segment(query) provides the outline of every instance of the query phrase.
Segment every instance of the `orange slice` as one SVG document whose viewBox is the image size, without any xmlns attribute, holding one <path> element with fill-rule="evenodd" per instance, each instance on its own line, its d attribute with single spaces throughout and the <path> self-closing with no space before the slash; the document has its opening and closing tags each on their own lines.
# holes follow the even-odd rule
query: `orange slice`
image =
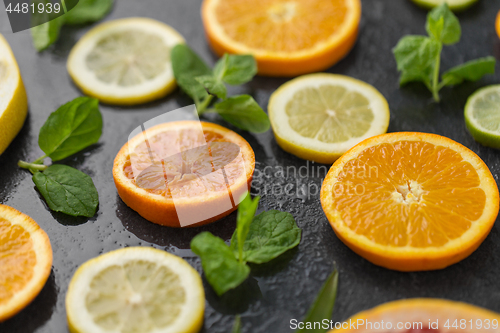
<svg viewBox="0 0 500 333">
<path fill-rule="evenodd" d="M 411 332 L 433 332 L 437 333 L 444 332 L 478 333 L 483 332 L 498 332 L 500 316 L 499 314 L 482 308 L 464 303 L 439 299 L 416 298 L 389 302 L 368 310 L 359 313 L 342 323 L 337 324 L 338 329 L 330 332 L 355 332 L 359 333 L 382 332 L 406 333 Z M 344 329 L 340 328 L 344 323 Z"/>
<path fill-rule="evenodd" d="M 45 284 L 50 274 L 52 263 L 52 249 L 48 236 L 38 225 L 35 221 L 28 216 L 8 206 L 0 204 L 0 322 L 12 317 L 29 304 L 39 293 Z"/>
<path fill-rule="evenodd" d="M 500 11 L 497 13 L 495 25 L 496 31 L 497 34 L 500 39 Z"/>
<path fill-rule="evenodd" d="M 403 271 L 431 270 L 444 268 L 469 256 L 484 240 L 495 222 L 499 209 L 499 194 L 497 186 L 488 168 L 480 158 L 467 148 L 452 140 L 438 135 L 422 133 L 391 133 L 367 139 L 348 151 L 333 165 L 324 181 L 321 191 L 321 201 L 324 212 L 338 237 L 355 252 L 375 264 L 391 269 Z"/>
<path fill-rule="evenodd" d="M 227 215 L 236 209 L 241 197 L 249 188 L 255 166 L 255 155 L 249 144 L 240 136 L 231 130 L 215 124 L 195 121 L 178 121 L 157 125 L 138 134 L 122 147 L 114 160 L 113 176 L 119 195 L 126 204 L 146 219 L 157 224 L 174 227 L 203 225 L 217 220 Z"/>
<path fill-rule="evenodd" d="M 359 0 L 204 0 L 202 7 L 202 17 L 209 44 L 220 57 L 225 53 L 242 54 L 251 54 L 256 58 L 259 74 L 273 76 L 294 76 L 324 70 L 341 60 L 352 48 L 357 38 L 359 22 L 361 15 L 361 4 Z"/>
</svg>

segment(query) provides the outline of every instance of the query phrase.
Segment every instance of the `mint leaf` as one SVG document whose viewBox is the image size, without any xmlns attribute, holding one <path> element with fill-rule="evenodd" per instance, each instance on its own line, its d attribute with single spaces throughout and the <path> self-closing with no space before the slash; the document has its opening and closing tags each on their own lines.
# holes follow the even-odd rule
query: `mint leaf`
<svg viewBox="0 0 500 333">
<path fill-rule="evenodd" d="M 396 59 L 398 71 L 401 71 L 400 82 L 400 86 L 412 81 L 419 81 L 423 82 L 429 87 L 431 87 L 431 81 L 432 81 L 437 58 L 440 56 L 441 49 L 441 45 L 438 41 L 422 36 L 409 35 L 402 38 L 393 50 Z"/>
<path fill-rule="evenodd" d="M 184 44 L 179 44 L 174 47 L 171 52 L 171 56 L 173 71 L 178 84 L 184 92 L 188 94 L 197 104 L 202 100 L 208 97 L 205 87 L 194 78 L 207 75 L 212 75 L 212 71 L 198 56 L 190 47 Z"/>
<path fill-rule="evenodd" d="M 64 16 L 64 20 L 66 24 L 73 25 L 77 25 L 95 22 L 101 19 L 110 12 L 113 6 L 114 0 L 80 0 L 76 6 L 72 9 L 67 12 Z"/>
<path fill-rule="evenodd" d="M 95 215 L 98 204 L 98 193 L 91 178 L 87 175 L 69 166 L 55 164 L 49 167 L 42 172 L 36 172 L 33 176 L 33 181 L 39 191 L 45 199 L 48 205 L 51 210 L 64 213 L 73 216 L 82 216 L 91 217 Z"/>
<path fill-rule="evenodd" d="M 218 97 L 218 98 L 225 99 L 227 95 L 227 91 L 226 86 L 222 82 L 217 80 L 214 76 L 210 75 L 203 75 L 205 76 L 201 76 L 194 78 L 200 83 L 201 83 L 208 92 Z"/>
<path fill-rule="evenodd" d="M 64 16 L 60 16 L 47 22 L 40 25 L 34 26 L 30 29 L 34 46 L 38 52 L 42 51 L 46 49 L 51 45 L 56 42 L 59 37 L 60 31 L 64 23 Z M 40 16 L 39 20 L 48 20 L 41 17 Z M 42 15 L 40 14 L 34 14 L 37 15 Z"/>
<path fill-rule="evenodd" d="M 267 115 L 252 97 L 248 95 L 239 95 L 230 97 L 223 101 L 215 104 L 215 111 L 226 121 L 241 129 L 257 133 L 265 132 L 269 129 L 270 125 L 269 119 Z"/>
<path fill-rule="evenodd" d="M 256 75 L 257 71 L 257 67 L 256 62 L 253 56 L 249 55 L 231 55 L 225 54 L 217 63 L 214 68 L 214 76 L 219 79 L 231 85 L 240 85 L 249 82 Z"/>
<path fill-rule="evenodd" d="M 443 4 L 435 8 L 428 14 L 427 18 L 426 29 L 430 37 L 432 37 L 438 41 L 446 45 L 451 45 L 456 43 L 460 40 L 461 36 L 461 27 L 458 19 L 449 8 L 447 4 L 443 2 Z"/>
<path fill-rule="evenodd" d="M 470 61 L 461 65 L 454 67 L 443 74 L 442 79 L 443 85 L 449 86 L 456 85 L 461 83 L 465 80 L 474 81 L 481 79 L 484 75 L 489 74 L 494 74 L 496 61 L 494 57 L 491 56 Z"/>
<path fill-rule="evenodd" d="M 322 287 L 318 295 L 303 321 L 305 323 L 311 322 L 309 323 L 321 322 L 326 319 L 326 320 L 330 321 L 332 314 L 337 294 L 338 284 L 338 274 L 337 270 L 335 270 L 328 278 Z M 306 332 L 313 333 L 322 333 L 327 332 L 327 329 L 322 328 L 308 329 L 305 328 L 298 331 L 298 333 L 302 333 Z"/>
<path fill-rule="evenodd" d="M 208 281 L 215 291 L 219 296 L 241 284 L 248 276 L 250 272 L 250 268 L 246 265 L 238 261 L 229 247 L 225 244 L 223 240 L 208 232 L 203 232 L 194 237 L 191 243 L 191 250 L 201 258 L 203 270 Z"/>
<path fill-rule="evenodd" d="M 63 159 L 74 154 L 98 141 L 102 133 L 102 117 L 98 105 L 98 100 L 86 97 L 80 97 L 63 105 L 57 110 L 51 114 L 40 130 L 38 142 L 40 147 L 48 157 L 55 161 Z"/>
<path fill-rule="evenodd" d="M 243 252 L 245 241 L 249 232 L 251 224 L 254 219 L 255 213 L 258 207 L 260 197 L 256 197 L 253 201 L 251 198 L 249 193 L 247 193 L 244 199 L 240 202 L 238 206 L 237 221 L 237 227 L 234 233 L 236 237 L 237 242 L 231 242 L 231 248 L 236 252 L 235 254 L 241 263 L 244 261 L 244 257 Z M 235 247 L 237 243 L 237 250 Z"/>
<path fill-rule="evenodd" d="M 245 261 L 259 264 L 268 262 L 298 245 L 301 239 L 301 229 L 297 226 L 293 217 L 290 213 L 272 210 L 260 214 L 255 217 L 250 225 L 249 231 L 244 243 L 243 250 L 243 257 Z M 233 235 L 231 241 L 231 246 L 236 255 L 241 242 L 237 234 L 238 228 Z"/>
</svg>

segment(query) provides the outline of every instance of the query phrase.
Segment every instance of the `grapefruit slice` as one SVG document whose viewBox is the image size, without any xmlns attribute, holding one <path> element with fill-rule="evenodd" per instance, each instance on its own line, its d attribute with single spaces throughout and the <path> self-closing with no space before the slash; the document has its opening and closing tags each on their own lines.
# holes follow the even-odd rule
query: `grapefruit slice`
<svg viewBox="0 0 500 333">
<path fill-rule="evenodd" d="M 157 224 L 173 227 L 196 226 L 214 222 L 235 210 L 243 195 L 249 188 L 255 166 L 255 155 L 249 144 L 240 136 L 231 130 L 215 124 L 195 121 L 177 121 L 157 125 L 138 134 L 122 147 L 114 160 L 113 175 L 119 195 L 126 204 L 146 219 Z"/>
</svg>

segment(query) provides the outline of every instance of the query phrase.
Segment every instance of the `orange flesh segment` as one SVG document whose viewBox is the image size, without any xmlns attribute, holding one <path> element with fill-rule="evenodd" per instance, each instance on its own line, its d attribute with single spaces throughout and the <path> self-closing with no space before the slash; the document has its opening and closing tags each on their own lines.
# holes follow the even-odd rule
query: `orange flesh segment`
<svg viewBox="0 0 500 333">
<path fill-rule="evenodd" d="M 375 243 L 397 247 L 409 246 L 414 248 L 439 247 L 460 236 L 469 229 L 474 221 L 480 218 L 486 203 L 486 194 L 480 186 L 480 179 L 474 167 L 468 162 L 463 160 L 460 154 L 449 148 L 425 142 L 401 141 L 393 143 L 385 143 L 365 149 L 356 158 L 345 163 L 333 189 L 334 205 L 344 223 L 357 234 L 365 236 Z"/>
<path fill-rule="evenodd" d="M 190 197 L 201 196 L 209 192 L 222 191 L 227 191 L 244 172 L 241 166 L 243 162 L 241 155 L 235 158 L 235 148 L 239 148 L 234 144 L 226 145 L 222 143 L 230 143 L 221 134 L 205 131 L 204 136 L 198 135 L 199 131 L 192 129 L 185 129 L 180 131 L 165 131 L 150 138 L 136 147 L 134 151 L 133 166 L 129 155 L 124 166 L 124 172 L 127 178 L 131 179 L 136 185 L 151 193 L 163 195 L 168 198 L 174 197 Z M 151 155 L 154 161 L 161 161 L 161 164 L 152 165 Z M 223 166 L 224 173 L 220 170 Z"/>
<path fill-rule="evenodd" d="M 333 0 L 329 1 L 317 0 L 302 0 L 298 1 L 282 0 L 220 0 L 215 13 L 217 20 L 225 32 L 230 38 L 251 48 L 277 52 L 295 52 L 311 48 L 325 41 L 337 32 L 343 23 L 348 11 L 347 0 Z"/>
<path fill-rule="evenodd" d="M 10 300 L 15 294 L 23 289 L 33 276 L 33 270 L 36 265 L 36 255 L 33 246 L 33 242 L 29 233 L 22 227 L 18 225 L 13 225 L 7 220 L 0 217 L 0 305 Z"/>
</svg>

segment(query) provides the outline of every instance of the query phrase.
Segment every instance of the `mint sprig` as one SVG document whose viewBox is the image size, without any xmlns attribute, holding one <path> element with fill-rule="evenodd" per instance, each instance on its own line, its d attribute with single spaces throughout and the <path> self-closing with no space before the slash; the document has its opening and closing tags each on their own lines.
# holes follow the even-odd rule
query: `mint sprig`
<svg viewBox="0 0 500 333">
<path fill-rule="evenodd" d="M 38 52 L 43 51 L 58 40 L 61 30 L 64 25 L 77 25 L 91 23 L 95 22 L 101 19 L 109 13 L 113 6 L 114 0 L 81 0 L 72 8 L 67 8 L 68 12 L 63 15 L 49 21 L 46 20 L 51 15 L 44 12 L 40 14 L 37 10 L 32 16 L 32 20 L 35 22 L 40 21 L 46 21 L 48 22 L 32 27 L 31 31 L 33 43 Z M 50 0 L 37 0 L 36 3 L 50 3 Z M 67 7 L 70 2 L 66 2 Z"/>
<path fill-rule="evenodd" d="M 474 60 L 450 69 L 443 74 L 441 82 L 439 79 L 441 60 L 441 52 L 444 45 L 452 45 L 457 43 L 461 37 L 461 27 L 458 19 L 451 11 L 446 3 L 444 3 L 434 9 L 428 14 L 426 28 L 429 37 L 416 35 L 409 35 L 402 38 L 393 50 L 398 69 L 401 73 L 400 78 L 400 86 L 410 82 L 423 82 L 432 93 L 433 97 L 436 102 L 440 102 L 439 91 L 446 86 L 453 86 L 461 83 L 465 80 L 476 81 L 480 79 L 487 74 L 494 74 L 495 70 L 495 58 L 491 56 Z"/>
<path fill-rule="evenodd" d="M 18 165 L 22 168 L 28 169 L 33 175 L 33 181 L 39 191 L 46 201 L 51 210 L 64 213 L 73 216 L 80 216 L 91 217 L 95 215 L 98 204 L 98 193 L 92 180 L 89 176 L 74 168 L 58 164 L 47 166 L 42 163 L 46 158 L 50 158 L 54 161 L 58 161 L 74 154 L 93 144 L 97 143 L 102 133 L 102 118 L 96 98 L 80 97 L 63 105 L 50 115 L 40 131 L 38 142 L 40 147 L 45 154 L 31 163 L 19 160 Z"/>
<path fill-rule="evenodd" d="M 271 127 L 268 116 L 250 95 L 227 96 L 227 85 L 239 85 L 249 82 L 257 72 L 257 66 L 254 58 L 249 55 L 230 55 L 226 54 L 217 62 L 212 70 L 205 63 L 188 45 L 180 44 L 172 49 L 171 56 L 174 75 L 178 84 L 184 92 L 194 100 L 197 110 L 200 115 L 207 112 L 217 113 L 226 121 L 241 129 L 257 133 L 265 132 Z M 210 107 L 216 98 L 221 99 L 210 108 Z"/>
<path fill-rule="evenodd" d="M 238 206 L 237 227 L 232 237 L 230 246 L 226 245 L 222 239 L 213 235 L 209 232 L 203 232 L 194 237 L 191 243 L 191 250 L 200 257 L 207 280 L 219 296 L 231 289 L 235 288 L 245 281 L 250 273 L 250 268 L 246 262 L 259 264 L 266 263 L 299 244 L 301 237 L 301 232 L 291 214 L 274 210 L 261 213 L 254 218 L 259 201 L 259 197 L 252 200 L 248 194 Z"/>
</svg>

